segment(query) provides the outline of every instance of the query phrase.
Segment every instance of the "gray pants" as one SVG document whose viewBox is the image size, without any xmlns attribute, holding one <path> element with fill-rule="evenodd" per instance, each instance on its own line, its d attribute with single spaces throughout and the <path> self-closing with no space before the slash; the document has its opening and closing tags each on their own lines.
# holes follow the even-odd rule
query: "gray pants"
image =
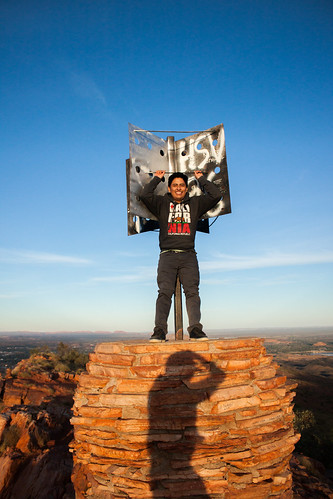
<svg viewBox="0 0 333 499">
<path fill-rule="evenodd" d="M 158 266 L 157 277 L 158 288 L 159 288 L 156 304 L 155 325 L 154 331 L 161 329 L 167 334 L 167 322 L 172 301 L 172 297 L 175 291 L 177 275 L 178 274 L 185 293 L 188 318 L 189 324 L 188 331 L 189 333 L 195 326 L 202 330 L 202 326 L 200 322 L 201 315 L 200 308 L 199 285 L 199 271 L 197 257 L 194 251 L 177 253 L 171 252 L 161 253 Z"/>
</svg>

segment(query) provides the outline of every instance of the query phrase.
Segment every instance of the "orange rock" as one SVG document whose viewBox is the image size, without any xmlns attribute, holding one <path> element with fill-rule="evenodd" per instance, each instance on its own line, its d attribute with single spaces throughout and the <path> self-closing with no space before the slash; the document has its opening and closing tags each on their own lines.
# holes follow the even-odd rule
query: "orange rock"
<svg viewBox="0 0 333 499">
<path fill-rule="evenodd" d="M 257 484 L 255 485 L 249 485 L 245 488 L 230 487 L 226 496 L 226 499 L 265 499 L 269 497 L 270 493 L 270 484 Z"/>
<path fill-rule="evenodd" d="M 286 380 L 286 376 L 279 376 L 281 377 L 277 377 L 265 380 L 257 380 L 256 383 L 259 388 L 263 390 L 270 390 L 279 387 L 284 384 Z"/>
<path fill-rule="evenodd" d="M 75 430 L 75 439 L 79 442 L 83 442 L 106 449 L 108 448 L 127 449 L 130 445 L 132 450 L 142 449 L 146 449 L 148 445 L 146 436 L 142 435 L 127 435 L 128 438 L 122 438 L 118 435 L 114 433 L 108 433 L 108 435 L 99 431 L 81 431 Z M 165 438 L 165 441 L 168 441 L 167 438 Z M 172 441 L 170 437 L 169 441 Z"/>
<path fill-rule="evenodd" d="M 82 417 L 93 418 L 112 419 L 116 419 L 121 418 L 122 413 L 121 409 L 114 407 L 107 408 L 105 407 L 81 407 L 80 410 L 80 414 Z"/>
<path fill-rule="evenodd" d="M 225 385 L 225 379 L 226 379 L 225 375 L 218 375 L 212 379 L 211 373 L 209 371 L 208 374 L 201 374 L 195 376 L 189 380 L 185 378 L 182 381 L 187 388 L 196 390 L 197 389 L 208 389 L 211 387 L 215 387 L 219 385 Z M 228 383 L 233 383 L 230 379 Z"/>
<path fill-rule="evenodd" d="M 201 480 L 190 480 L 164 481 L 163 485 L 169 490 L 173 493 L 172 497 L 192 497 L 196 495 L 201 495 L 206 492 L 206 487 L 204 487 Z M 217 488 L 220 491 L 227 486 L 227 480 L 217 480 L 215 481 L 209 482 L 210 488 L 209 492 L 215 492 Z M 215 487 L 212 487 L 214 483 Z"/>
<path fill-rule="evenodd" d="M 179 365 L 183 366 L 188 364 L 193 371 L 199 371 L 208 368 L 204 365 L 193 365 L 193 353 L 190 351 L 184 351 L 182 355 L 174 359 L 174 363 L 170 363 L 171 361 L 169 352 L 159 352 L 146 354 L 142 355 L 138 360 L 140 365 L 145 366 L 158 365 L 156 366 L 164 365 L 168 362 L 168 375 L 169 373 L 169 368 L 173 365 L 177 366 Z M 211 361 L 212 356 L 213 355 L 205 352 L 200 354 L 201 358 L 207 363 Z"/>
<path fill-rule="evenodd" d="M 71 422 L 73 425 L 77 427 L 84 426 L 93 430 L 91 431 L 95 431 L 96 428 L 111 428 L 110 421 L 111 418 L 103 417 L 105 418 L 93 417 L 85 417 L 79 416 L 81 417 L 72 417 Z"/>
<path fill-rule="evenodd" d="M 99 394 L 99 402 L 102 406 L 107 407 L 116 407 L 129 406 L 127 405 L 134 406 L 146 406 L 148 401 L 147 395 L 143 395 L 133 394 L 129 397 L 124 394 Z"/>
<path fill-rule="evenodd" d="M 189 350 L 188 343 L 185 341 L 174 342 L 168 341 L 168 342 L 161 344 L 159 350 L 164 353 L 170 354 L 178 352 L 183 352 Z M 140 354 L 155 353 L 156 349 L 155 345 L 145 342 L 147 343 L 138 344 L 134 345 L 130 344 L 126 346 L 126 350 L 131 353 Z M 204 352 L 208 351 L 210 347 L 209 342 L 206 342 L 202 345 L 195 343 L 191 344 L 190 350 L 193 352 L 199 351 L 200 352 Z"/>
<path fill-rule="evenodd" d="M 256 358 L 250 358 L 252 359 L 238 360 L 229 360 L 227 363 L 227 367 L 225 368 L 229 371 L 240 371 L 252 368 L 253 367 L 259 365 L 259 360 Z"/>
<path fill-rule="evenodd" d="M 289 381 L 288 379 L 285 384 L 285 388 L 290 391 L 296 389 L 298 385 L 298 383 L 294 383 Z"/>
<path fill-rule="evenodd" d="M 173 380 L 173 379 L 157 381 L 153 379 L 149 380 L 136 379 L 130 378 L 132 379 L 122 379 L 117 382 L 116 392 L 121 393 L 147 393 L 151 390 L 156 391 L 160 391 L 165 389 L 174 388 L 182 386 L 182 380 Z"/>
<path fill-rule="evenodd" d="M 235 411 L 236 410 L 250 407 L 257 406 L 260 404 L 260 400 L 258 396 L 253 396 L 251 397 L 245 397 L 237 399 L 232 400 L 228 400 L 220 402 L 217 405 L 217 414 L 221 414 L 225 412 Z"/>
<path fill-rule="evenodd" d="M 149 420 L 135 420 L 137 419 L 129 420 L 120 419 L 114 422 L 114 426 L 117 431 L 124 432 L 132 433 L 135 432 L 146 432 L 149 428 Z"/>
<path fill-rule="evenodd" d="M 262 427 L 265 426 L 269 425 L 271 423 L 278 421 L 283 421 L 283 415 L 282 411 L 278 411 L 268 415 L 260 416 L 251 419 L 238 421 L 237 424 L 238 428 L 242 429 L 243 428 L 251 428 L 251 432 L 252 430 L 253 432 L 255 427 L 259 426 L 261 427 L 260 431 L 262 431 Z M 271 431 L 271 427 L 267 427 L 267 431 Z"/>
<path fill-rule="evenodd" d="M 274 485 L 284 485 L 288 480 L 292 479 L 292 475 L 291 472 L 287 471 L 286 471 L 282 473 L 273 477 L 273 481 Z"/>
<path fill-rule="evenodd" d="M 274 394 L 275 393 L 277 397 L 281 398 L 285 397 L 287 390 L 284 386 L 283 388 L 278 388 L 274 390 Z"/>
<path fill-rule="evenodd" d="M 239 349 L 253 347 L 258 347 L 260 348 L 263 343 L 264 340 L 257 338 L 248 338 L 244 339 L 234 339 L 218 340 L 214 341 L 214 344 L 215 348 L 220 350 Z"/>
<path fill-rule="evenodd" d="M 261 400 L 266 401 L 276 401 L 277 399 L 276 391 L 270 390 L 263 392 L 259 392 L 258 395 L 259 396 Z"/>
<path fill-rule="evenodd" d="M 260 366 L 269 366 L 269 365 L 275 368 L 275 370 L 278 366 L 275 362 L 271 362 L 273 361 L 273 355 L 267 355 L 263 354 L 260 359 Z"/>
<path fill-rule="evenodd" d="M 89 374 L 98 377 L 103 377 L 108 379 L 113 378 L 130 377 L 131 372 L 128 367 L 120 368 L 122 367 L 106 366 L 92 363 L 88 363 L 86 367 Z"/>
<path fill-rule="evenodd" d="M 228 462 L 235 461 L 242 459 L 251 458 L 252 456 L 252 452 L 249 450 L 245 450 L 243 451 L 237 452 L 223 453 L 222 451 L 221 457 L 223 460 Z"/>
<path fill-rule="evenodd" d="M 270 366 L 265 366 L 267 367 L 261 367 L 251 370 L 251 377 L 260 380 L 266 379 L 274 377 L 276 373 L 276 369 L 274 367 Z"/>
<path fill-rule="evenodd" d="M 75 430 L 73 454 L 75 469 L 90 477 L 82 498 L 115 499 L 126 497 L 133 499 L 175 499 L 209 494 L 216 499 L 231 497 L 244 498 L 279 496 L 290 493 L 290 485 L 287 472 L 288 459 L 297 440 L 292 425 L 292 387 L 288 388 L 285 377 L 276 376 L 276 365 L 266 352 L 261 338 L 242 338 L 191 343 L 170 341 L 162 344 L 143 342 L 121 342 L 98 345 L 90 358 L 87 375 L 83 376 L 75 394 L 74 416 L 72 420 Z"/>
<path fill-rule="evenodd" d="M 122 418 L 126 420 L 129 419 L 141 419 L 142 417 L 141 409 L 143 409 L 146 411 L 147 408 L 126 406 L 127 407 L 122 407 Z"/>
<path fill-rule="evenodd" d="M 184 391 L 177 392 L 175 391 L 167 393 L 161 391 L 156 393 L 150 400 L 150 408 L 157 406 L 162 413 L 163 411 L 163 406 L 166 405 L 196 404 L 197 404 L 207 397 L 206 393 L 201 391 L 197 391 L 183 390 Z"/>
<path fill-rule="evenodd" d="M 22 461 L 16 458 L 9 455 L 4 456 L 0 457 L 0 467 L 1 471 L 0 476 L 0 497 L 4 491 L 6 493 L 6 489 L 12 478 L 21 465 Z"/>
<path fill-rule="evenodd" d="M 124 343 L 122 342 L 104 342 L 96 345 L 95 349 L 95 353 L 98 354 L 119 354 L 124 353 Z"/>
<path fill-rule="evenodd" d="M 223 386 L 227 387 L 228 386 L 234 386 L 249 382 L 250 378 L 250 372 L 246 372 L 242 371 L 244 372 L 238 372 L 228 373 L 224 373 L 223 382 Z"/>
<path fill-rule="evenodd" d="M 212 356 L 212 361 L 216 362 L 220 362 L 221 358 L 223 360 L 240 360 L 257 358 L 260 356 L 260 352 L 257 348 L 254 348 L 250 349 L 234 350 L 228 351 L 224 351 L 222 355 L 221 352 L 213 353 Z"/>
<path fill-rule="evenodd" d="M 233 484 L 240 484 L 244 485 L 251 484 L 253 480 L 253 475 L 250 473 L 233 473 L 229 472 L 228 475 L 228 483 L 232 485 Z"/>
<path fill-rule="evenodd" d="M 269 424 L 265 424 L 263 425 L 250 427 L 244 430 L 243 430 L 239 428 L 237 430 L 231 429 L 230 428 L 230 433 L 253 435 L 262 435 L 274 433 L 282 428 L 286 428 L 287 427 L 284 422 L 284 421 L 280 419 L 276 421 Z"/>
<path fill-rule="evenodd" d="M 145 491 L 145 493 L 149 492 L 150 490 L 150 483 L 146 481 L 136 480 L 135 480 L 128 478 L 117 476 L 113 476 L 113 480 L 112 481 L 114 486 L 120 488 L 127 490 L 128 492 L 132 494 L 132 497 L 137 497 L 136 491 L 137 492 L 141 490 L 141 491 Z"/>
<path fill-rule="evenodd" d="M 141 450 L 140 449 L 136 450 L 120 449 L 113 447 L 103 447 L 85 442 L 81 442 L 82 448 L 91 454 L 98 457 L 106 457 L 111 460 L 115 458 L 119 464 L 122 460 L 128 464 L 129 464 L 133 461 L 139 460 L 141 461 L 146 458 L 149 458 L 149 453 L 147 449 Z"/>
<path fill-rule="evenodd" d="M 226 388 L 221 388 L 215 391 L 210 395 L 209 399 L 211 402 L 231 400 L 234 399 L 246 397 L 251 397 L 254 393 L 254 388 L 250 385 L 242 385 L 234 387 Z"/>
<path fill-rule="evenodd" d="M 10 419 L 10 415 L 0 414 L 0 441 L 2 437 L 2 435 L 4 430 L 7 425 L 7 424 Z"/>
<path fill-rule="evenodd" d="M 126 355 L 111 353 L 107 354 L 103 353 L 97 353 L 93 354 L 90 354 L 90 360 L 95 363 L 101 363 L 106 366 L 111 365 L 119 367 L 126 366 L 132 366 L 136 358 L 136 355 Z"/>
<path fill-rule="evenodd" d="M 261 454 L 259 458 L 260 467 L 270 466 L 274 464 L 280 460 L 284 457 L 291 454 L 295 446 L 291 445 L 286 445 L 288 446 L 281 446 L 279 449 L 265 453 Z"/>
<path fill-rule="evenodd" d="M 279 449 L 283 449 L 286 445 L 286 443 L 290 439 L 286 439 L 280 440 L 280 439 L 273 442 L 261 445 L 257 447 L 253 447 L 252 450 L 254 455 L 261 454 L 265 454 L 269 453 L 273 451 L 273 452 Z"/>
<path fill-rule="evenodd" d="M 258 410 L 256 409 L 245 409 L 247 410 L 242 410 L 238 412 L 237 417 L 238 415 L 238 419 L 251 418 L 257 416 L 258 412 Z"/>
<path fill-rule="evenodd" d="M 79 383 L 81 387 L 97 388 L 100 389 L 105 387 L 110 381 L 108 378 L 104 377 L 98 377 L 90 375 L 86 373 L 80 375 L 79 379 Z"/>
<path fill-rule="evenodd" d="M 141 378 L 149 378 L 154 379 L 158 376 L 162 375 L 165 371 L 165 367 L 163 366 L 133 366 L 130 370 L 130 372 L 133 376 Z M 129 377 L 128 375 L 124 375 L 124 377 Z M 120 375 L 119 378 L 123 378 Z"/>
<path fill-rule="evenodd" d="M 280 401 L 276 400 L 268 400 L 260 403 L 260 409 L 263 411 L 268 411 L 273 412 L 271 411 L 276 411 L 280 410 L 282 405 Z"/>
<path fill-rule="evenodd" d="M 265 443 L 276 440 L 284 440 L 288 437 L 293 435 L 294 433 L 293 429 L 291 428 L 282 428 L 275 431 L 269 433 L 255 434 L 250 433 L 249 438 L 249 439 L 253 445 L 254 446 L 255 446 L 261 443 Z"/>
</svg>

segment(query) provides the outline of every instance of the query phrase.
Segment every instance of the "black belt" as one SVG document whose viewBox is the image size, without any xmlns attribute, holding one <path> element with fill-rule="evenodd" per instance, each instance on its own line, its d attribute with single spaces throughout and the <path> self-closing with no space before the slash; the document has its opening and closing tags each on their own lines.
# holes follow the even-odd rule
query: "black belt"
<svg viewBox="0 0 333 499">
<path fill-rule="evenodd" d="M 183 250 L 177 249 L 166 249 L 168 250 L 163 250 L 159 253 L 161 254 L 168 253 L 168 252 L 175 253 L 187 253 L 191 252 L 192 253 L 196 253 L 194 249 Z"/>
</svg>

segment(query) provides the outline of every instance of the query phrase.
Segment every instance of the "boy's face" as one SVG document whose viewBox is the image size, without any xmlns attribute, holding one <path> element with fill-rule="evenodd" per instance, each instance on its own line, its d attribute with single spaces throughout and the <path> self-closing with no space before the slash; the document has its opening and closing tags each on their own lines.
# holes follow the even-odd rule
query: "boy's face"
<svg viewBox="0 0 333 499">
<path fill-rule="evenodd" d="M 177 202 L 181 202 L 184 198 L 188 190 L 186 186 L 185 182 L 182 178 L 178 178 L 176 177 L 172 182 L 168 190 L 171 194 L 173 199 Z"/>
</svg>

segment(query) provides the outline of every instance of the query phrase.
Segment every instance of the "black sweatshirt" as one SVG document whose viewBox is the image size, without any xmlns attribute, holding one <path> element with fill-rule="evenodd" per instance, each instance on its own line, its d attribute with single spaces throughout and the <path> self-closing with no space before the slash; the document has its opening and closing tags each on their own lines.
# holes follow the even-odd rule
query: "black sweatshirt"
<svg viewBox="0 0 333 499">
<path fill-rule="evenodd" d="M 180 250 L 194 250 L 195 236 L 197 223 L 207 211 L 213 208 L 221 198 L 221 193 L 217 187 L 203 176 L 198 179 L 200 186 L 204 187 L 205 193 L 199 196 L 189 196 L 187 192 L 181 203 L 175 202 L 169 192 L 164 195 L 155 195 L 154 191 L 161 180 L 160 178 L 155 176 L 144 188 L 140 198 L 153 215 L 157 217 L 160 227 L 159 242 L 161 251 L 173 249 Z"/>
</svg>

